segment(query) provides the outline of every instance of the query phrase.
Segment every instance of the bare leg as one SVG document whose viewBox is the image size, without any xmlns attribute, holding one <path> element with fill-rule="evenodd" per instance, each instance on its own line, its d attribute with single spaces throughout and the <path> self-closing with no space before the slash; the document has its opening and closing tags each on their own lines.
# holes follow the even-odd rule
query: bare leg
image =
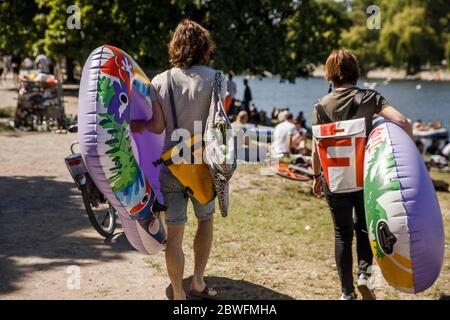
<svg viewBox="0 0 450 320">
<path fill-rule="evenodd" d="M 184 224 L 167 224 L 167 243 L 165 252 L 166 264 L 174 295 L 174 300 L 186 300 L 186 295 L 183 289 L 182 284 L 184 268 L 184 253 L 182 248 L 182 244 L 184 232 Z"/>
<path fill-rule="evenodd" d="M 195 291 L 200 292 L 204 290 L 206 285 L 204 281 L 204 273 L 208 260 L 212 244 L 213 236 L 213 218 L 202 221 L 198 221 L 198 225 L 196 235 L 194 241 L 194 254 L 195 260 L 194 273 L 190 289 Z"/>
</svg>

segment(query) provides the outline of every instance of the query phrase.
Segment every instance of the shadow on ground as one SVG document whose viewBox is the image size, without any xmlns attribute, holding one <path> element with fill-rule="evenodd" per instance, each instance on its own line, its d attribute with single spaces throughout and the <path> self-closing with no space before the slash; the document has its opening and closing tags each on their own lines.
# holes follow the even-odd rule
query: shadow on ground
<svg viewBox="0 0 450 320">
<path fill-rule="evenodd" d="M 107 242 L 99 234 L 89 231 L 93 229 L 84 210 L 80 193 L 71 182 L 56 181 L 54 178 L 41 176 L 31 177 L 13 176 L 15 177 L 0 177 L 0 295 L 16 290 L 18 284 L 30 273 L 71 265 L 76 265 L 80 266 L 118 259 L 123 259 L 121 254 L 132 249 L 125 237 L 121 235 Z M 21 263 L 16 263 L 20 257 Z"/>
<path fill-rule="evenodd" d="M 236 280 L 224 277 L 206 277 L 205 281 L 209 287 L 217 291 L 216 299 L 223 300 L 293 300 L 293 298 L 287 295 L 275 291 L 266 287 L 243 280 Z M 192 280 L 192 276 L 183 280 L 183 287 L 186 293 L 188 293 L 190 284 Z M 166 289 L 166 295 L 168 299 L 173 299 L 173 291 L 170 284 Z"/>
</svg>

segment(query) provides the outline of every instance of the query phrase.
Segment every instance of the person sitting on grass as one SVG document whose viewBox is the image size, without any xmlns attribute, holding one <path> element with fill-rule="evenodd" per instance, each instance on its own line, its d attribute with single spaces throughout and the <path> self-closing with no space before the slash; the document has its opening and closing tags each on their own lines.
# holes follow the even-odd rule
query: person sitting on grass
<svg viewBox="0 0 450 320">
<path fill-rule="evenodd" d="M 431 145 L 425 149 L 427 154 L 432 156 L 433 155 L 442 155 L 441 152 L 440 143 L 439 139 L 433 139 Z"/>
<path fill-rule="evenodd" d="M 231 123 L 232 131 L 232 133 L 236 140 L 236 143 L 240 143 L 242 145 L 236 145 L 237 148 L 244 147 L 248 147 L 250 143 L 250 141 L 249 137 L 245 135 L 247 128 L 246 126 L 248 121 L 248 115 L 246 111 L 240 111 L 237 116 L 235 121 Z"/>
<path fill-rule="evenodd" d="M 297 134 L 298 134 L 295 126 L 294 121 L 293 115 L 289 112 L 285 111 L 283 121 L 275 127 L 273 134 L 272 149 L 272 159 L 281 159 L 285 157 L 290 157 L 291 151 L 296 145 L 294 140 Z"/>
<path fill-rule="evenodd" d="M 294 147 L 291 152 L 294 154 L 307 155 L 308 151 L 307 146 L 306 148 L 307 138 L 307 131 L 306 129 L 302 127 L 302 123 L 300 120 L 296 119 L 294 122 L 296 131 L 297 133 L 294 137 Z"/>
</svg>

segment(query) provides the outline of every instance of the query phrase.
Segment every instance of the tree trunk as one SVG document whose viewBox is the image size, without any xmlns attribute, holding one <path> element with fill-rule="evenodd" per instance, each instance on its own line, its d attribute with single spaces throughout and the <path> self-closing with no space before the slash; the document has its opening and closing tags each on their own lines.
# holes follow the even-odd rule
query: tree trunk
<svg viewBox="0 0 450 320">
<path fill-rule="evenodd" d="M 67 75 L 66 82 L 69 83 L 75 83 L 74 72 L 74 62 L 73 58 L 66 57 L 66 77 Z"/>
<path fill-rule="evenodd" d="M 414 75 L 421 71 L 421 61 L 420 57 L 419 57 L 412 56 L 408 58 L 407 65 L 407 74 L 410 75 Z"/>
</svg>

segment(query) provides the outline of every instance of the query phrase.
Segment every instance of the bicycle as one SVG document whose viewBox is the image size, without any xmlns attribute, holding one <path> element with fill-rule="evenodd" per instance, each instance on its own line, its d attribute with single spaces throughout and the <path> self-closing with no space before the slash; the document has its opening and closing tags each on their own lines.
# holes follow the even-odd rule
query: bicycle
<svg viewBox="0 0 450 320">
<path fill-rule="evenodd" d="M 92 225 L 99 234 L 105 238 L 109 238 L 113 236 L 116 226 L 116 220 L 117 218 L 116 211 L 96 185 L 90 176 L 80 153 L 75 153 L 74 147 L 80 143 L 77 140 L 70 145 L 71 154 L 65 158 L 65 161 L 69 171 L 76 185 L 81 192 L 84 205 L 87 214 Z M 68 131 L 74 133 L 78 131 L 77 125 L 72 125 Z"/>
</svg>

